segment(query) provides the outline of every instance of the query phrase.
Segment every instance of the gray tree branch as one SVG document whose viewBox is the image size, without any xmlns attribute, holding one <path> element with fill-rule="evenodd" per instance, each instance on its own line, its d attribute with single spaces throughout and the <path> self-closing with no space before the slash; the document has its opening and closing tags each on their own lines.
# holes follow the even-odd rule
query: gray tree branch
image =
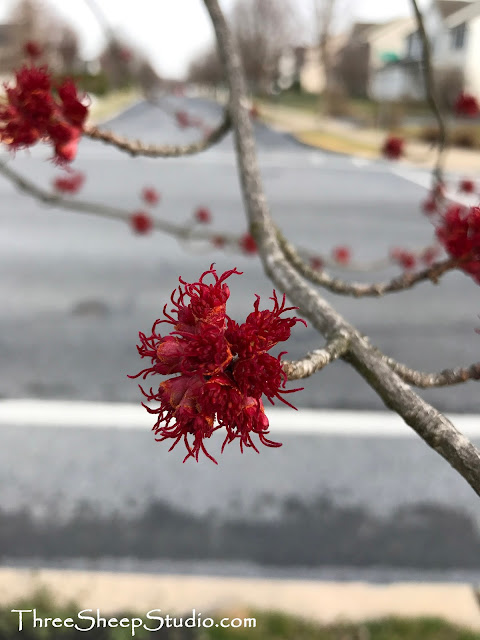
<svg viewBox="0 0 480 640">
<path fill-rule="evenodd" d="M 227 110 L 221 124 L 212 131 L 203 139 L 193 143 L 184 145 L 160 145 L 146 144 L 139 141 L 134 141 L 116 134 L 110 131 L 104 131 L 92 125 L 87 125 L 83 131 L 83 135 L 92 139 L 101 141 L 128 153 L 132 156 L 161 157 L 166 158 L 178 157 L 196 154 L 206 150 L 218 142 L 227 134 L 230 129 L 230 119 Z"/>
<path fill-rule="evenodd" d="M 431 266 L 416 273 L 405 273 L 387 282 L 367 283 L 347 282 L 338 278 L 333 278 L 326 272 L 312 269 L 300 256 L 293 246 L 281 233 L 277 232 L 279 244 L 290 264 L 304 277 L 313 283 L 319 285 L 333 293 L 360 298 L 361 297 L 381 297 L 386 294 L 399 292 L 410 289 L 420 282 L 430 281 L 437 284 L 440 277 L 445 273 L 458 267 L 459 260 L 449 259 L 436 263 Z"/>
<path fill-rule="evenodd" d="M 327 343 L 324 348 L 312 351 L 301 360 L 295 361 L 283 361 L 283 368 L 287 376 L 288 380 L 294 380 L 306 378 L 311 376 L 325 367 L 332 362 L 342 357 L 348 349 L 350 341 L 350 336 L 346 331 L 340 330 L 337 334 L 332 337 Z"/>
</svg>

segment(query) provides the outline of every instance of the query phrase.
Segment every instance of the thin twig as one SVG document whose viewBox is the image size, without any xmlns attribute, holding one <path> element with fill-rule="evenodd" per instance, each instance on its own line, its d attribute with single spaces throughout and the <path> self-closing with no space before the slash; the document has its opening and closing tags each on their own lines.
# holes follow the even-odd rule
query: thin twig
<svg viewBox="0 0 480 640">
<path fill-rule="evenodd" d="M 14 170 L 5 163 L 0 160 L 0 173 L 7 178 L 23 192 L 28 194 L 38 200 L 53 207 L 76 212 L 84 213 L 131 224 L 132 211 L 106 205 L 81 200 L 66 198 L 54 193 L 44 190 Z M 181 225 L 162 220 L 157 217 L 152 217 L 153 228 L 182 240 L 198 240 L 210 242 L 220 234 L 204 229 L 194 229 L 191 224 Z M 221 234 L 222 240 L 229 246 L 238 246 L 239 237 L 231 234 Z"/>
<path fill-rule="evenodd" d="M 116 134 L 110 131 L 104 131 L 94 126 L 88 125 L 83 129 L 83 134 L 91 139 L 98 140 L 124 151 L 133 156 L 160 157 L 167 158 L 178 157 L 196 154 L 206 150 L 218 142 L 227 134 L 230 129 L 230 119 L 227 111 L 220 125 L 213 130 L 203 139 L 193 143 L 182 145 L 161 145 L 145 144 L 140 141 L 134 141 Z"/>
<path fill-rule="evenodd" d="M 436 388 L 456 385 L 471 381 L 480 380 L 480 362 L 475 363 L 467 367 L 461 367 L 445 369 L 439 372 L 423 372 L 413 369 L 378 351 L 377 351 L 392 370 L 406 382 L 419 388 Z"/>
<path fill-rule="evenodd" d="M 350 337 L 345 330 L 341 330 L 332 337 L 327 343 L 324 348 L 312 351 L 301 360 L 295 361 L 283 361 L 283 368 L 289 380 L 294 380 L 306 378 L 311 376 L 325 367 L 332 362 L 342 357 L 348 349 L 350 342 Z"/>
<path fill-rule="evenodd" d="M 445 273 L 458 267 L 459 261 L 455 259 L 448 259 L 437 263 L 416 273 L 405 273 L 387 282 L 369 283 L 347 282 L 338 278 L 332 278 L 327 272 L 314 270 L 300 257 L 294 248 L 281 233 L 277 232 L 279 243 L 287 259 L 300 274 L 312 282 L 334 293 L 354 297 L 380 297 L 386 294 L 398 292 L 410 289 L 420 282 L 430 281 L 437 284 L 440 277 Z"/>
</svg>

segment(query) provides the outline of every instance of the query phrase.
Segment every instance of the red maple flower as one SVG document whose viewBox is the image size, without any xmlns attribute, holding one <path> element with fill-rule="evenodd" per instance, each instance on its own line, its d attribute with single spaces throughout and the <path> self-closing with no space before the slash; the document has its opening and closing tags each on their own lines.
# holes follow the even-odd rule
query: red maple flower
<svg viewBox="0 0 480 640">
<path fill-rule="evenodd" d="M 54 160 L 59 164 L 70 163 L 75 157 L 82 129 L 88 114 L 88 107 L 84 105 L 78 96 L 74 83 L 70 80 L 65 80 L 60 86 L 54 86 L 47 67 L 25 66 L 15 73 L 16 86 L 5 86 L 6 100 L 0 108 L 0 141 L 13 150 L 29 147 L 40 141 L 49 142 L 55 150 Z"/>
<path fill-rule="evenodd" d="M 396 136 L 389 136 L 385 141 L 382 148 L 382 152 L 383 156 L 389 159 L 395 160 L 399 158 L 404 155 L 404 148 L 405 142 L 403 138 Z"/>
<path fill-rule="evenodd" d="M 220 249 L 224 247 L 226 243 L 226 240 L 224 236 L 218 235 L 214 235 L 211 239 L 213 246 Z"/>
<path fill-rule="evenodd" d="M 351 258 L 351 251 L 349 247 L 345 246 L 341 246 L 334 248 L 332 252 L 332 256 L 335 261 L 340 264 L 346 265 L 350 262 Z"/>
<path fill-rule="evenodd" d="M 462 179 L 459 184 L 459 190 L 463 192 L 464 193 L 473 193 L 475 190 L 475 184 L 473 180 L 469 179 Z"/>
<path fill-rule="evenodd" d="M 324 267 L 324 263 L 323 259 L 317 256 L 312 256 L 310 259 L 310 267 L 314 270 L 321 271 Z"/>
<path fill-rule="evenodd" d="M 480 207 L 474 207 L 468 208 L 454 204 L 448 208 L 436 230 L 436 234 L 439 240 L 451 257 L 461 261 L 459 268 L 469 274 L 480 284 Z"/>
<path fill-rule="evenodd" d="M 416 257 L 413 253 L 407 250 L 400 248 L 393 248 L 390 253 L 391 259 L 402 267 L 405 271 L 409 271 L 415 268 L 417 262 Z"/>
<path fill-rule="evenodd" d="M 26 55 L 33 59 L 40 57 L 43 53 L 43 49 L 39 43 L 32 40 L 30 40 L 25 43 L 23 48 Z"/>
<path fill-rule="evenodd" d="M 157 204 L 160 200 L 160 195 L 158 191 L 152 187 L 145 187 L 142 191 L 142 197 L 145 203 L 153 206 Z"/>
<path fill-rule="evenodd" d="M 56 177 L 53 182 L 53 185 L 56 191 L 63 193 L 75 194 L 80 190 L 84 183 L 85 179 L 85 175 L 81 172 L 78 172 L 69 174 Z"/>
<path fill-rule="evenodd" d="M 239 244 L 242 251 L 246 254 L 255 254 L 259 251 L 255 240 L 250 233 L 245 233 L 240 239 Z"/>
<path fill-rule="evenodd" d="M 250 108 L 250 112 L 249 113 L 251 118 L 255 120 L 259 118 L 260 113 L 258 108 L 257 105 L 253 104 Z"/>
<path fill-rule="evenodd" d="M 476 97 L 466 92 L 461 92 L 457 99 L 454 106 L 457 115 L 463 116 L 474 117 L 480 114 L 480 107 Z"/>
<path fill-rule="evenodd" d="M 300 389 L 285 390 L 287 378 L 281 363 L 282 353 L 275 357 L 266 352 L 290 337 L 292 327 L 298 322 L 305 322 L 295 317 L 281 317 L 285 313 L 296 308 L 285 306 L 285 295 L 281 302 L 273 292 L 273 310 L 259 310 L 260 298 L 256 296 L 254 310 L 241 325 L 227 316 L 226 305 L 230 292 L 226 280 L 233 274 L 242 275 L 234 268 L 218 276 L 212 264 L 210 269 L 202 274 L 198 282 L 188 283 L 180 278 L 180 285 L 171 297 L 173 308 L 168 314 L 166 304 L 163 311 L 164 318 L 155 322 L 150 336 L 140 333 L 140 344 L 136 347 L 141 357 L 150 359 L 150 365 L 132 378 L 156 375 L 173 376 L 160 383 L 157 389 L 141 390 L 148 401 L 160 402 L 160 407 L 154 408 L 144 405 L 148 412 L 158 416 L 153 428 L 157 441 L 173 440 L 170 450 L 183 440 L 187 450 L 186 460 L 191 457 L 198 461 L 200 451 L 216 463 L 206 449 L 205 442 L 216 430 L 225 429 L 225 438 L 221 449 L 238 438 L 242 453 L 244 447 L 250 447 L 259 452 L 252 438 L 256 434 L 261 444 L 271 447 L 282 446 L 267 439 L 269 423 L 264 411 L 263 394 L 272 404 L 275 398 L 292 407 L 282 396 Z M 172 333 L 162 336 L 157 329 L 164 323 L 173 327 Z M 212 285 L 204 282 L 209 275 L 214 279 Z"/>
<path fill-rule="evenodd" d="M 153 221 L 151 217 L 146 213 L 142 211 L 138 211 L 131 215 L 130 220 L 131 225 L 134 231 L 138 234 L 146 234 L 150 232 L 153 228 Z"/>
<path fill-rule="evenodd" d="M 435 213 L 437 210 L 437 203 L 435 198 L 431 196 L 430 196 L 425 200 L 423 201 L 422 205 L 422 209 L 425 214 L 429 215 Z"/>
<path fill-rule="evenodd" d="M 431 266 L 438 257 L 439 257 L 440 251 L 439 247 L 435 246 L 427 247 L 422 253 L 420 257 L 421 260 L 425 266 Z"/>
<path fill-rule="evenodd" d="M 211 213 L 209 209 L 205 207 L 200 207 L 195 211 L 194 216 L 196 221 L 203 224 L 207 224 L 211 222 L 212 218 L 212 217 Z"/>
</svg>

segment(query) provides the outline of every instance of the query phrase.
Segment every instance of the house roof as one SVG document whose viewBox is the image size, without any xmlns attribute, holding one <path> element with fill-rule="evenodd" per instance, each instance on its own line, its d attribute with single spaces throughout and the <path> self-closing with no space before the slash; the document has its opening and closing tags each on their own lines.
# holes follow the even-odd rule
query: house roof
<svg viewBox="0 0 480 640">
<path fill-rule="evenodd" d="M 437 5 L 443 19 L 449 18 L 452 15 L 458 11 L 472 4 L 471 0 L 437 0 Z"/>
<path fill-rule="evenodd" d="M 470 2 L 461 1 L 454 3 L 458 5 L 463 5 L 460 7 L 447 18 L 445 20 L 446 25 L 451 28 L 463 22 L 466 22 L 480 16 L 480 0 Z"/>
</svg>

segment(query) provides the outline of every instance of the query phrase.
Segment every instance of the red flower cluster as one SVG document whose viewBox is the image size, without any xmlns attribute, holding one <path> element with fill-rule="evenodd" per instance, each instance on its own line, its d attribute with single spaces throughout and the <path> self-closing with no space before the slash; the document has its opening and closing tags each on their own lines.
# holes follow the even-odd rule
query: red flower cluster
<svg viewBox="0 0 480 640">
<path fill-rule="evenodd" d="M 203 224 L 207 224 L 211 222 L 212 218 L 212 216 L 210 210 L 205 207 L 200 207 L 195 211 L 194 216 L 196 221 Z"/>
<path fill-rule="evenodd" d="M 61 193 L 65 193 L 74 194 L 78 192 L 84 184 L 85 180 L 85 174 L 79 172 L 69 174 L 60 176 L 54 179 L 53 184 L 55 190 Z"/>
<path fill-rule="evenodd" d="M 405 142 L 402 137 L 393 136 L 389 136 L 385 141 L 382 148 L 382 152 L 383 156 L 389 159 L 395 160 L 399 158 L 404 155 L 404 148 Z"/>
<path fill-rule="evenodd" d="M 157 441 L 173 440 L 172 450 L 182 439 L 187 449 L 185 460 L 192 457 L 198 461 L 200 451 L 216 463 L 206 449 L 203 441 L 222 428 L 226 431 L 222 451 L 227 444 L 239 439 L 242 453 L 244 447 L 250 447 L 259 452 L 251 436 L 257 435 L 261 444 L 271 447 L 282 446 L 267 439 L 269 423 L 264 411 L 263 394 L 273 404 L 274 397 L 292 407 L 281 395 L 299 390 L 285 390 L 286 375 L 282 368 L 281 357 L 285 352 L 274 358 L 267 352 L 290 337 L 291 329 L 297 322 L 305 322 L 295 317 L 281 318 L 282 314 L 295 308 L 285 306 L 285 295 L 280 303 L 274 291 L 272 310 L 259 310 L 260 299 L 257 295 L 253 310 L 243 324 L 238 324 L 226 314 L 226 303 L 230 294 L 226 281 L 232 274 L 241 274 L 235 269 L 228 270 L 219 277 L 212 265 L 195 283 L 187 283 L 181 279 L 177 297 L 173 291 L 171 298 L 174 307 L 171 312 L 175 317 L 163 310 L 166 319 L 156 321 L 152 329 L 152 335 L 139 334 L 141 343 L 137 348 L 141 357 L 150 359 L 152 365 L 133 377 L 177 374 L 160 383 L 157 391 L 152 388 L 147 392 L 140 387 L 147 400 L 160 402 L 158 409 L 145 406 L 148 412 L 159 416 L 153 428 Z M 168 335 L 161 337 L 156 328 L 163 323 L 173 325 L 173 331 Z M 213 276 L 213 284 L 205 284 L 206 276 Z"/>
<path fill-rule="evenodd" d="M 351 251 L 349 247 L 344 246 L 340 246 L 333 249 L 332 254 L 333 259 L 339 264 L 346 265 L 350 262 L 351 258 Z"/>
<path fill-rule="evenodd" d="M 480 107 L 476 97 L 472 95 L 465 92 L 462 92 L 458 97 L 455 103 L 454 107 L 457 114 L 463 116 L 476 117 L 480 112 Z"/>
<path fill-rule="evenodd" d="M 474 278 L 476 282 L 480 284 L 480 208 L 476 207 L 466 208 L 456 204 L 450 206 L 444 214 L 436 231 L 437 237 L 448 253 L 452 257 L 462 261 L 459 267 Z"/>
<path fill-rule="evenodd" d="M 142 211 L 137 212 L 133 213 L 130 219 L 131 226 L 136 233 L 141 235 L 149 233 L 153 228 L 153 222 L 151 217 L 146 213 Z"/>
<path fill-rule="evenodd" d="M 152 206 L 157 205 L 160 200 L 160 194 L 154 188 L 150 187 L 145 187 L 142 191 L 142 197 L 145 203 Z"/>
<path fill-rule="evenodd" d="M 29 147 L 40 141 L 50 142 L 53 146 L 56 160 L 59 164 L 70 163 L 75 157 L 81 132 L 88 114 L 88 108 L 80 100 L 74 83 L 67 79 L 59 87 L 54 87 L 47 67 L 24 66 L 16 75 L 16 83 L 14 87 L 5 86 L 6 100 L 0 107 L 0 140 L 13 150 Z"/>
</svg>

